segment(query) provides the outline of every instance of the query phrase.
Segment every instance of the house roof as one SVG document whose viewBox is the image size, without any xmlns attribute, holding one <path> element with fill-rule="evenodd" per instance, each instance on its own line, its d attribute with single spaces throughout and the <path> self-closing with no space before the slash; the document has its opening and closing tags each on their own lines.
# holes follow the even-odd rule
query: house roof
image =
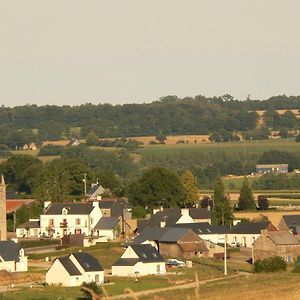
<svg viewBox="0 0 300 300">
<path fill-rule="evenodd" d="M 169 229 L 170 228 L 160 227 L 147 227 L 131 242 L 134 244 L 140 244 L 148 240 L 149 241 L 158 241 Z"/>
<path fill-rule="evenodd" d="M 57 258 L 63 266 L 65 269 L 69 274 L 71 276 L 81 275 L 81 273 L 75 265 L 70 259 L 69 256 L 63 256 L 65 257 L 61 257 Z"/>
<path fill-rule="evenodd" d="M 0 241 L 0 255 L 3 259 L 5 261 L 19 261 L 19 251 L 21 250 L 21 246 L 13 241 L 9 240 L 7 241 Z"/>
<path fill-rule="evenodd" d="M 88 253 L 84 252 L 76 252 L 78 253 L 74 253 L 70 254 L 73 255 L 85 271 L 86 272 L 99 271 L 103 271 L 103 267 L 101 266 L 99 262 L 95 257 Z"/>
<path fill-rule="evenodd" d="M 114 229 L 118 223 L 119 221 L 119 219 L 115 217 L 102 217 L 95 226 L 94 229 Z"/>
<path fill-rule="evenodd" d="M 155 248 L 149 244 L 133 244 L 128 247 L 131 247 L 138 257 L 140 261 L 144 263 L 157 262 L 163 262 L 164 260 L 163 258 Z"/>
<path fill-rule="evenodd" d="M 256 168 L 283 168 L 281 167 L 287 168 L 288 166 L 288 164 L 260 164 L 256 165 Z"/>
<path fill-rule="evenodd" d="M 300 245 L 300 242 L 296 236 L 287 231 L 271 231 L 267 233 L 267 234 L 269 238 L 270 239 L 277 245 Z"/>
<path fill-rule="evenodd" d="M 189 208 L 189 212 L 190 216 L 194 219 L 211 219 L 211 211 L 205 208 Z"/>
<path fill-rule="evenodd" d="M 179 241 L 182 237 L 183 236 L 191 229 L 187 228 L 169 228 L 159 239 L 158 241 L 161 242 L 175 242 L 175 243 Z"/>
<path fill-rule="evenodd" d="M 61 215 L 62 213 L 62 209 L 64 208 L 68 209 L 68 215 L 72 214 L 75 215 L 86 215 L 90 214 L 93 209 L 93 202 L 77 203 L 71 202 L 73 203 L 54 203 L 50 205 L 47 209 L 44 214 L 49 215 Z"/>
<path fill-rule="evenodd" d="M 231 232 L 231 233 L 236 234 L 260 234 L 261 232 L 261 230 L 266 229 L 270 223 L 271 222 L 240 222 L 236 224 L 236 225 L 232 227 Z"/>
<path fill-rule="evenodd" d="M 20 225 L 18 228 L 40 228 L 40 221 L 38 220 L 30 220 Z"/>
<path fill-rule="evenodd" d="M 120 258 L 112 265 L 115 266 L 134 266 L 138 261 L 139 263 L 139 259 L 137 258 Z"/>
<path fill-rule="evenodd" d="M 23 204 L 28 205 L 29 205 L 35 201 L 35 199 L 7 199 L 6 202 L 6 213 L 11 213 L 15 211 L 20 208 Z"/>
<path fill-rule="evenodd" d="M 293 227 L 300 226 L 300 215 L 284 215 L 282 216 L 284 220 L 288 227 Z"/>
<path fill-rule="evenodd" d="M 230 228 L 220 225 L 210 225 L 210 224 L 206 222 L 202 222 L 200 223 L 188 223 L 176 224 L 172 225 L 172 227 L 176 228 L 188 228 L 192 229 L 195 233 L 199 235 L 210 234 L 223 234 L 228 233 L 230 232 Z"/>
</svg>

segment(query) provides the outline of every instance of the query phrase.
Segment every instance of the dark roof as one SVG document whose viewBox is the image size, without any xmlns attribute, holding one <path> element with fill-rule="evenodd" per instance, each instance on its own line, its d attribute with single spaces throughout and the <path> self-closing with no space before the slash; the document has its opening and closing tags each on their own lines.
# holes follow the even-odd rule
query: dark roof
<svg viewBox="0 0 300 300">
<path fill-rule="evenodd" d="M 95 226 L 94 229 L 114 229 L 118 223 L 119 221 L 119 219 L 115 217 L 102 217 Z"/>
<path fill-rule="evenodd" d="M 147 227 L 131 242 L 134 244 L 140 244 L 148 240 L 149 241 L 158 241 L 162 235 L 163 236 L 169 229 L 170 228 L 158 227 Z"/>
<path fill-rule="evenodd" d="M 262 229 L 263 230 L 266 229 L 270 223 L 268 222 L 240 222 L 236 224 L 236 225 L 232 227 L 231 232 L 231 233 L 236 234 L 260 234 Z"/>
<path fill-rule="evenodd" d="M 166 226 L 171 226 L 175 224 L 180 219 L 182 215 L 181 210 L 181 208 L 167 208 L 162 211 L 159 211 L 151 216 L 149 220 L 146 220 L 142 222 L 140 220 L 137 225 L 138 225 L 138 232 L 141 232 L 143 228 L 147 226 L 152 227 L 160 227 L 160 223 L 164 221 L 166 222 Z M 211 212 L 206 209 L 202 208 L 190 208 L 189 211 L 189 215 L 194 219 L 210 219 L 211 217 Z"/>
<path fill-rule="evenodd" d="M 300 247 L 300 242 L 296 236 L 287 231 L 271 231 L 267 233 L 267 234 L 269 238 L 270 239 L 277 245 L 299 245 Z"/>
<path fill-rule="evenodd" d="M 164 260 L 163 258 L 155 248 L 149 244 L 132 244 L 130 246 L 137 255 L 140 261 L 144 263 L 153 262 L 163 262 Z"/>
<path fill-rule="evenodd" d="M 219 225 L 210 225 L 209 223 L 205 222 L 202 222 L 198 223 L 189 223 L 185 224 L 185 223 L 180 224 L 176 224 L 172 225 L 172 227 L 177 228 L 188 228 L 192 229 L 195 233 L 199 235 L 212 234 L 221 234 L 230 233 L 230 228 L 225 226 Z"/>
<path fill-rule="evenodd" d="M 10 241 L 0 241 L 0 255 L 4 261 L 19 261 L 19 251 L 21 250 L 21 246 L 13 241 L 9 240 Z"/>
<path fill-rule="evenodd" d="M 288 227 L 293 227 L 300 226 L 300 215 L 283 215 L 284 220 L 286 223 Z"/>
<path fill-rule="evenodd" d="M 139 263 L 139 259 L 137 258 L 120 258 L 112 265 L 115 266 L 134 266 L 138 261 Z"/>
<path fill-rule="evenodd" d="M 137 222 L 137 228 L 136 232 L 139 233 L 140 233 L 147 227 L 149 223 L 149 219 L 138 219 Z"/>
<path fill-rule="evenodd" d="M 74 253 L 70 254 L 73 255 L 82 267 L 86 272 L 95 271 L 103 271 L 103 268 L 95 257 L 88 253 L 84 252 L 76 252 L 78 253 Z"/>
<path fill-rule="evenodd" d="M 62 213 L 62 209 L 64 208 L 68 209 L 68 214 L 81 214 L 85 215 L 86 214 L 90 214 L 93 209 L 93 202 L 79 203 L 75 203 L 71 202 L 73 203 L 55 203 L 50 205 L 45 212 L 46 215 L 61 215 Z"/>
<path fill-rule="evenodd" d="M 92 185 L 87 194 L 89 197 L 93 195 L 100 187 L 103 187 L 100 185 L 94 185 L 93 187 Z"/>
<path fill-rule="evenodd" d="M 81 273 L 78 269 L 70 259 L 69 256 L 65 256 L 63 257 L 57 258 L 69 274 L 70 275 L 72 276 L 81 275 Z"/>
<path fill-rule="evenodd" d="M 30 220 L 20 225 L 19 228 L 40 228 L 40 221 L 38 220 L 30 221 Z"/>
<path fill-rule="evenodd" d="M 169 230 L 159 238 L 159 242 L 175 242 L 175 243 L 179 241 L 182 237 L 183 236 L 191 229 L 187 228 L 169 228 Z"/>
</svg>

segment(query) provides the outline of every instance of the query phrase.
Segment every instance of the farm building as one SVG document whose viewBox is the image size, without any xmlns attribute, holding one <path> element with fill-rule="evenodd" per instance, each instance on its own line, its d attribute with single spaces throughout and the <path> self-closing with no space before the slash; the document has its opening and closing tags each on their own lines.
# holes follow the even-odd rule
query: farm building
<svg viewBox="0 0 300 300">
<path fill-rule="evenodd" d="M 287 173 L 288 171 L 288 164 L 260 164 L 256 165 L 256 172 L 257 174 L 274 173 Z"/>
<path fill-rule="evenodd" d="M 142 276 L 147 275 L 162 274 L 166 273 L 165 264 L 163 257 L 159 253 L 156 249 L 149 244 L 133 244 L 128 247 L 120 258 L 113 264 L 112 269 L 112 276 Z"/>
<path fill-rule="evenodd" d="M 296 236 L 287 231 L 273 231 L 269 232 L 266 230 L 262 230 L 261 234 L 253 244 L 253 255 L 252 260 L 254 262 L 260 259 L 264 259 L 273 256 L 278 256 L 282 257 L 285 261 L 290 262 L 294 262 L 300 254 L 300 242 Z"/>
<path fill-rule="evenodd" d="M 104 272 L 103 268 L 95 257 L 87 253 L 81 252 L 73 253 L 67 256 L 57 258 L 46 274 L 46 282 L 47 284 L 67 286 L 69 287 L 82 285 L 83 282 L 95 282 L 99 284 L 104 282 Z"/>
<path fill-rule="evenodd" d="M 299 234 L 300 232 L 300 215 L 283 215 L 279 223 L 278 228 L 280 230 L 286 231 L 290 231 L 294 234 Z"/>
</svg>

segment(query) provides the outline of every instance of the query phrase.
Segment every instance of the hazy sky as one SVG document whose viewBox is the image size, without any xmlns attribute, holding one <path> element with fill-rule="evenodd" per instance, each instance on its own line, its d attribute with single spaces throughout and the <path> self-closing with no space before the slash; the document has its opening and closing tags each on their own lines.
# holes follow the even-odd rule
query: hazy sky
<svg viewBox="0 0 300 300">
<path fill-rule="evenodd" d="M 111 103 L 148 102 L 165 95 L 192 96 L 199 94 L 210 96 L 228 93 L 239 99 L 245 99 L 249 93 L 253 99 L 264 98 L 279 94 L 300 95 L 300 0 L 184 0 L 180 1 L 172 0 L 106 0 L 69 1 L 63 0 L 25 0 L 0 0 L 0 103 L 8 106 L 23 105 L 27 103 L 44 104 L 78 104 L 88 102 L 106 102 Z"/>
</svg>

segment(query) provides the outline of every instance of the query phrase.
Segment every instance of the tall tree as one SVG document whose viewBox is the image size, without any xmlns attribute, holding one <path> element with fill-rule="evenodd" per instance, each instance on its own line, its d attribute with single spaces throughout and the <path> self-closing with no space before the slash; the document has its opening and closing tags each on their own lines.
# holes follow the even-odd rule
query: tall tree
<svg viewBox="0 0 300 300">
<path fill-rule="evenodd" d="M 187 170 L 182 174 L 181 179 L 182 185 L 185 192 L 185 197 L 182 203 L 182 206 L 185 207 L 190 207 L 194 206 L 198 199 L 197 179 L 192 173 L 192 172 Z"/>
<path fill-rule="evenodd" d="M 244 179 L 243 184 L 241 188 L 240 193 L 238 204 L 238 208 L 241 210 L 247 210 L 245 209 L 252 210 L 256 209 L 256 206 L 252 191 L 249 184 L 247 177 L 244 177 Z"/>
<path fill-rule="evenodd" d="M 233 216 L 232 208 L 230 204 L 229 199 L 225 194 L 225 191 L 223 183 L 221 179 L 219 177 L 216 184 L 214 189 L 213 200 L 214 201 L 213 205 L 212 220 L 213 224 L 220 225 L 226 225 L 228 226 L 232 224 Z"/>
</svg>

